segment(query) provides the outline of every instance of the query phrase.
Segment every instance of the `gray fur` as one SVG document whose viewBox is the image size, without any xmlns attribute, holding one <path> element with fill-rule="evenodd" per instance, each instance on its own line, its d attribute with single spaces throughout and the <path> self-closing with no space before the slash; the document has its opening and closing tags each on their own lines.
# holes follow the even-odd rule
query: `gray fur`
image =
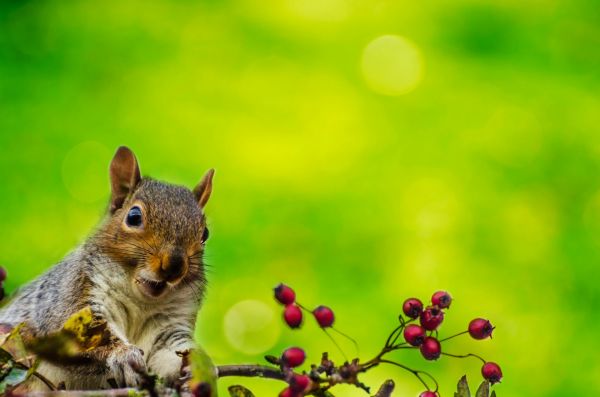
<svg viewBox="0 0 600 397">
<path fill-rule="evenodd" d="M 112 345 L 95 353 L 101 365 L 97 366 L 58 367 L 44 362 L 38 371 L 56 384 L 64 380 L 68 389 L 92 389 L 108 387 L 107 379 L 114 378 L 122 386 L 136 386 L 139 380 L 137 373 L 129 366 L 132 361 L 171 382 L 178 378 L 181 360 L 174 352 L 194 347 L 193 330 L 205 287 L 204 268 L 202 261 L 203 243 L 194 260 L 190 259 L 189 271 L 181 281 L 169 283 L 165 293 L 158 298 L 150 298 L 141 293 L 136 285 L 136 274 L 147 269 L 150 256 L 161 250 L 167 252 L 178 247 L 182 249 L 198 245 L 205 222 L 202 210 L 191 191 L 185 188 L 147 179 L 143 179 L 117 210 L 110 215 L 94 235 L 50 270 L 20 290 L 5 308 L 0 311 L 0 323 L 16 325 L 24 321 L 35 335 L 46 335 L 60 330 L 69 316 L 89 305 L 97 317 L 106 320 L 114 339 Z M 135 202 L 142 202 L 146 210 L 146 222 L 153 238 L 152 249 L 146 248 L 140 238 L 123 231 L 122 222 L 128 208 Z M 29 391 L 45 387 L 40 383 L 31 383 Z"/>
</svg>

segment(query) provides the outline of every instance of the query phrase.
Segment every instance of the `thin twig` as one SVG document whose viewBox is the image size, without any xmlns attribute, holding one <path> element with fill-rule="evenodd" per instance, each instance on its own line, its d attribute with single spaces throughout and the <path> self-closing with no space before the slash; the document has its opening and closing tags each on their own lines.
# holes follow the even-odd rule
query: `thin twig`
<svg viewBox="0 0 600 397">
<path fill-rule="evenodd" d="M 285 380 L 285 374 L 280 369 L 268 366 L 258 365 L 222 365 L 217 367 L 217 377 L 224 377 L 232 376 L 241 377 L 258 377 L 281 380 Z"/>
<path fill-rule="evenodd" d="M 424 380 L 421 376 L 420 374 L 423 374 L 429 377 L 435 384 L 435 391 L 437 391 L 439 387 L 438 383 L 437 382 L 433 376 L 428 373 L 424 371 L 416 370 L 414 370 L 410 368 L 409 367 L 397 362 L 388 360 L 380 360 L 381 363 L 385 363 L 397 366 L 407 371 L 412 373 L 425 387 L 426 389 L 431 390 L 429 386 Z"/>
<path fill-rule="evenodd" d="M 440 343 L 454 338 L 461 335 L 465 334 L 469 332 L 468 330 L 458 333 L 453 335 L 440 340 L 439 341 Z"/>
<path fill-rule="evenodd" d="M 84 390 L 66 391 L 55 391 L 27 392 L 27 396 L 38 397 L 100 397 L 98 396 L 107 397 L 126 397 L 134 395 L 139 395 L 140 391 L 136 389 L 128 388 L 121 388 L 119 389 L 95 390 L 90 390 L 82 391 Z M 175 392 L 172 394 L 175 395 Z"/>
<path fill-rule="evenodd" d="M 54 391 L 57 390 L 56 386 L 48 379 L 47 378 L 36 371 L 34 371 L 29 367 L 21 363 L 16 362 L 17 366 L 24 370 L 31 371 L 32 370 L 31 375 L 37 378 L 41 381 L 48 387 L 50 391 Z"/>
</svg>

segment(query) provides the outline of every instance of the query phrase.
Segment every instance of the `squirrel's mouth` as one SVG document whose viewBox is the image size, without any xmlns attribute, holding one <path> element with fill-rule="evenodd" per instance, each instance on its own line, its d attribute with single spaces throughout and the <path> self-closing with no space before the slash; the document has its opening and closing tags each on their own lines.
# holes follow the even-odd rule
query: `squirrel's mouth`
<svg viewBox="0 0 600 397">
<path fill-rule="evenodd" d="M 143 293 L 149 296 L 153 297 L 157 297 L 161 295 L 165 290 L 167 286 L 167 282 L 163 281 L 157 281 L 145 279 L 140 277 L 135 280 L 138 285 Z"/>
</svg>

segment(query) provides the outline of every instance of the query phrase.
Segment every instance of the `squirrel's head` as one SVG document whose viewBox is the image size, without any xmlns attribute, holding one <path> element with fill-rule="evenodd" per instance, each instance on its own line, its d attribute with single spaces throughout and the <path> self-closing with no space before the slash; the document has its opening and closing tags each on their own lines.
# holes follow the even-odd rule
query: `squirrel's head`
<svg viewBox="0 0 600 397">
<path fill-rule="evenodd" d="M 141 177 L 137 160 L 133 152 L 127 147 L 119 147 L 110 165 L 111 195 L 109 218 L 97 235 L 102 250 L 127 269 L 134 289 L 138 290 L 146 298 L 157 298 L 167 294 L 171 290 L 188 285 L 194 288 L 200 283 L 204 283 L 204 266 L 202 260 L 205 243 L 208 237 L 208 231 L 203 210 L 211 194 L 214 170 L 209 170 L 198 185 L 193 190 Z"/>
</svg>

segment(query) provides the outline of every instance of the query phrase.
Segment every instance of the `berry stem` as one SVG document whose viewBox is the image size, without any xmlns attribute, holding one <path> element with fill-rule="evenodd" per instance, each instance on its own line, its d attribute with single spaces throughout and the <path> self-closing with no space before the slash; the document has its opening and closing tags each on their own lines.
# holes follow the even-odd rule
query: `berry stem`
<svg viewBox="0 0 600 397">
<path fill-rule="evenodd" d="M 411 346 L 407 344 L 409 343 L 404 342 L 393 346 L 392 346 L 388 352 L 389 352 L 402 349 L 417 349 L 420 347 L 418 346 Z"/>
<path fill-rule="evenodd" d="M 450 336 L 440 340 L 438 341 L 443 342 L 452 339 L 461 335 L 465 334 L 469 332 L 470 331 L 467 330 L 463 331 L 454 335 Z"/>
<path fill-rule="evenodd" d="M 395 328 L 388 337 L 387 339 L 384 347 L 389 347 L 394 345 L 402 333 L 402 331 L 406 326 L 407 325 L 415 321 L 417 319 L 411 319 L 407 321 L 405 320 L 404 319 L 402 315 L 399 316 L 400 325 Z"/>
<path fill-rule="evenodd" d="M 383 359 L 378 362 L 394 365 L 406 370 L 406 371 L 410 372 L 417 377 L 427 390 L 432 390 L 422 377 L 421 374 L 423 374 L 430 378 L 434 382 L 435 386 L 434 392 L 437 392 L 439 388 L 438 382 L 436 380 L 432 375 L 427 372 L 418 370 L 414 370 L 404 365 L 394 361 L 388 360 L 383 360 Z"/>
<path fill-rule="evenodd" d="M 348 358 L 342 349 L 332 336 L 329 333 L 326 328 L 322 328 L 323 331 L 328 337 L 340 352 L 346 361 L 349 361 Z"/>
<path fill-rule="evenodd" d="M 456 355 L 448 353 L 443 352 L 440 354 L 456 358 L 463 358 L 474 357 L 480 360 L 485 364 L 487 361 L 480 356 L 471 353 L 463 355 Z"/>
<path fill-rule="evenodd" d="M 392 345 L 397 339 L 405 326 L 403 322 L 402 324 L 397 327 L 391 332 L 386 341 L 384 347 L 388 347 Z"/>
<path fill-rule="evenodd" d="M 352 342 L 354 346 L 356 351 L 356 355 L 359 356 L 360 354 L 359 349 L 360 351 L 357 341 L 348 335 L 340 331 L 336 328 L 335 327 L 331 327 L 332 330 L 351 341 Z"/>
<path fill-rule="evenodd" d="M 311 313 L 312 315 L 312 311 L 307 308 L 301 304 L 297 301 L 295 302 L 296 306 L 297 306 L 308 313 Z"/>
</svg>

